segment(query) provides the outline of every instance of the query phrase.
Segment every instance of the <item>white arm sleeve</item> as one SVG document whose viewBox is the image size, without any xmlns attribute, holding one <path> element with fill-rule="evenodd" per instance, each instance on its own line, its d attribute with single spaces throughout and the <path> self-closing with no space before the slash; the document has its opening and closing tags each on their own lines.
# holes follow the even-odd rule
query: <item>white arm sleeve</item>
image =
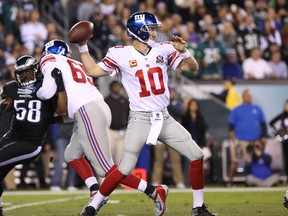
<svg viewBox="0 0 288 216">
<path fill-rule="evenodd" d="M 47 64 L 43 66 L 42 71 L 43 75 L 44 75 L 42 87 L 37 91 L 37 97 L 43 100 L 47 100 L 51 98 L 55 95 L 57 88 L 57 86 L 54 79 L 51 75 L 52 70 L 55 68 L 53 64 L 49 65 Z"/>
</svg>

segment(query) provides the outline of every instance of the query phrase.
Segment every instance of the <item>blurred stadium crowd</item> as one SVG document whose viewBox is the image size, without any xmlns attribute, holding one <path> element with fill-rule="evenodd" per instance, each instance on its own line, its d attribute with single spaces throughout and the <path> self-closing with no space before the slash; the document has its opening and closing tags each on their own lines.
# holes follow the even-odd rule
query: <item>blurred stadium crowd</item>
<svg viewBox="0 0 288 216">
<path fill-rule="evenodd" d="M 179 35 L 187 41 L 187 47 L 199 62 L 200 66 L 199 72 L 195 75 L 185 72 L 181 72 L 186 76 L 192 79 L 219 79 L 227 77 L 234 77 L 242 79 L 286 79 L 288 75 L 287 67 L 288 61 L 288 0 L 247 0 L 243 1 L 227 0 L 139 0 L 123 0 L 119 1 L 113 0 L 47 0 L 53 5 L 55 10 L 68 17 L 70 27 L 78 21 L 83 20 L 89 20 L 94 23 L 94 34 L 92 41 L 102 52 L 102 57 L 109 47 L 122 44 L 130 44 L 131 40 L 127 36 L 125 28 L 126 21 L 131 14 L 139 10 L 154 12 L 162 23 L 162 30 L 161 41 L 170 40 L 173 34 Z M 38 7 L 40 2 L 29 0 L 13 0 L 5 1 L 1 0 L 0 13 L 1 17 L 0 28 L 0 81 L 13 79 L 13 64 L 18 57 L 25 54 L 33 55 L 39 60 L 43 46 L 47 41 L 57 38 L 66 39 L 56 31 L 56 25 L 44 19 L 41 15 L 41 11 Z"/>
</svg>

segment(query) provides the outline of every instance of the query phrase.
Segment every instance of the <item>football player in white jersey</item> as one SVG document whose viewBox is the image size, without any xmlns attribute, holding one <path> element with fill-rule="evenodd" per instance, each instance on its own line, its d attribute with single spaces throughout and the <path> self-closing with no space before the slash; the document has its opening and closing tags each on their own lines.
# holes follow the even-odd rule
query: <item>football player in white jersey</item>
<svg viewBox="0 0 288 216">
<path fill-rule="evenodd" d="M 69 46 L 64 42 L 60 40 L 53 40 L 45 44 L 43 55 L 44 54 L 40 62 L 40 66 L 44 77 L 42 86 L 37 92 L 37 96 L 42 99 L 46 100 L 54 96 L 58 92 L 66 91 L 67 97 L 67 104 L 68 114 L 70 118 L 74 119 L 75 123 L 75 127 L 68 146 L 65 151 L 65 159 L 68 164 L 74 168 L 90 190 L 91 199 L 97 193 L 98 187 L 97 181 L 89 164 L 83 156 L 85 155 L 90 162 L 95 171 L 100 177 L 104 177 L 117 168 L 112 159 L 111 152 L 111 147 L 109 133 L 109 129 L 111 122 L 111 112 L 109 106 L 106 104 L 102 95 L 94 85 L 92 78 L 86 75 L 82 63 L 72 59 Z M 154 197 L 169 190 L 160 186 L 154 186 L 130 174 L 120 182 L 123 184 L 139 190 L 145 193 L 150 197 Z M 106 199 L 102 199 L 101 206 L 106 203 Z"/>
<path fill-rule="evenodd" d="M 132 46 L 116 46 L 109 49 L 105 57 L 97 65 L 90 55 L 86 41 L 81 42 L 78 47 L 82 61 L 86 69 L 87 75 L 95 77 L 106 76 L 114 72 L 121 74 L 122 83 L 129 97 L 130 105 L 130 113 L 128 126 L 120 164 L 118 168 L 112 172 L 104 181 L 101 185 L 99 191 L 90 203 L 85 209 L 85 216 L 93 215 L 98 212 L 99 205 L 117 186 L 121 180 L 131 173 L 136 164 L 138 156 L 142 148 L 145 143 L 155 144 L 157 139 L 166 144 L 188 158 L 190 161 L 190 182 L 192 186 L 193 196 L 193 203 L 192 216 L 209 216 L 213 215 L 208 210 L 204 202 L 203 190 L 204 186 L 203 163 L 203 153 L 187 131 L 175 120 L 168 113 L 167 108 L 169 101 L 168 78 L 167 69 L 169 68 L 187 71 L 198 71 L 198 65 L 194 57 L 192 57 L 186 48 L 186 42 L 181 38 L 177 36 L 173 36 L 173 41 L 159 44 L 155 42 L 160 24 L 156 16 L 148 12 L 136 12 L 127 20 L 127 30 L 129 35 L 133 40 Z M 164 212 L 166 207 L 165 201 L 160 204 L 164 204 L 161 216 Z"/>
</svg>

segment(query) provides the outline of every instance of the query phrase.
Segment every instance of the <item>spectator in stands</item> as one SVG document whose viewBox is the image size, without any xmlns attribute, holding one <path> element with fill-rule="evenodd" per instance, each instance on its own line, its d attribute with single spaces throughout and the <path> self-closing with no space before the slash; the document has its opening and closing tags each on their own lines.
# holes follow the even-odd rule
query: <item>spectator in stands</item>
<svg viewBox="0 0 288 216">
<path fill-rule="evenodd" d="M 269 7 L 267 11 L 267 20 L 269 20 L 273 28 L 274 28 L 280 31 L 282 27 L 283 23 L 282 25 L 280 18 L 277 15 L 274 7 Z"/>
<path fill-rule="evenodd" d="M 274 186 L 279 184 L 280 178 L 279 174 L 277 173 L 273 173 L 271 166 L 272 158 L 269 154 L 265 152 L 265 143 L 261 143 L 249 145 L 247 151 L 248 155 L 247 159 L 246 170 L 247 175 L 246 178 L 246 185 L 248 186 L 269 187 Z"/>
<path fill-rule="evenodd" d="M 173 24 L 172 28 L 170 30 L 173 35 L 180 35 L 183 30 L 185 30 L 185 26 L 182 22 L 182 17 L 177 13 L 173 13 L 171 16 L 171 17 Z"/>
<path fill-rule="evenodd" d="M 200 37 L 198 32 L 196 32 L 195 23 L 193 21 L 190 21 L 186 22 L 187 29 L 187 33 L 189 34 L 189 36 L 188 40 L 185 41 L 192 43 L 193 44 L 198 44 L 200 41 Z"/>
<path fill-rule="evenodd" d="M 78 11 L 79 5 L 84 1 L 82 0 L 66 0 L 66 10 L 67 16 L 69 27 L 70 28 L 76 23 L 78 22 L 78 17 L 77 19 L 78 12 L 75 11 Z"/>
<path fill-rule="evenodd" d="M 12 33 L 14 29 L 15 22 L 16 16 L 18 9 L 23 7 L 23 3 L 19 1 L 15 0 L 12 0 L 8 1 L 3 1 L 3 7 L 1 8 L 3 15 L 3 23 L 5 23 L 5 34 L 10 33 Z"/>
<path fill-rule="evenodd" d="M 124 38 L 124 34 L 126 34 L 120 25 L 116 25 L 111 31 L 112 31 L 108 38 L 108 47 L 112 47 L 118 45 L 124 45 L 125 43 Z"/>
<path fill-rule="evenodd" d="M 222 5 L 220 8 L 218 5 L 217 11 L 217 15 L 216 22 L 217 28 L 221 31 L 223 30 L 224 26 L 223 26 L 226 22 L 230 22 L 232 25 L 233 17 L 231 11 L 230 13 L 230 9 L 229 5 L 225 4 L 227 5 Z"/>
<path fill-rule="evenodd" d="M 187 22 L 189 19 L 190 12 L 193 6 L 191 3 L 193 2 L 191 1 L 174 1 L 175 3 L 176 9 L 178 14 L 180 14 L 183 20 L 183 22 Z"/>
<path fill-rule="evenodd" d="M 53 127 L 53 140 L 55 153 L 54 164 L 54 172 L 50 186 L 50 190 L 53 191 L 61 191 L 63 187 L 64 188 L 67 188 L 68 191 L 73 191 L 77 189 L 74 186 L 75 172 L 73 168 L 69 166 L 67 166 L 67 174 L 66 178 L 64 178 L 63 179 L 64 172 L 64 163 L 65 165 L 64 154 L 65 150 L 68 145 L 70 141 L 70 137 L 71 137 L 74 124 L 73 122 L 69 122 L 71 123 L 59 124 L 54 124 Z M 64 186 L 62 183 L 62 179 L 66 180 Z"/>
<path fill-rule="evenodd" d="M 17 14 L 14 24 L 13 34 L 15 38 L 17 41 L 21 41 L 21 37 L 20 34 L 21 36 L 20 29 L 21 25 L 22 25 L 28 21 L 29 17 L 29 12 L 25 11 L 24 8 L 18 8 Z"/>
<path fill-rule="evenodd" d="M 171 29 L 173 25 L 173 21 L 172 18 L 169 17 L 164 20 L 163 19 L 161 30 L 161 38 L 163 42 L 166 41 L 170 41 L 172 37 L 173 33 L 172 35 Z"/>
<path fill-rule="evenodd" d="M 269 60 L 269 65 L 274 73 L 276 79 L 287 79 L 288 75 L 288 68 L 285 62 L 281 60 L 281 53 L 280 51 L 276 51 L 272 53 L 272 57 L 270 61 Z"/>
<path fill-rule="evenodd" d="M 201 33 L 201 28 L 203 20 L 204 15 L 208 13 L 208 11 L 206 7 L 202 4 L 197 4 L 195 7 L 194 11 L 191 17 L 191 20 L 193 20 L 195 24 L 196 31 L 200 33 Z"/>
<path fill-rule="evenodd" d="M 79 4 L 77 11 L 77 17 L 78 21 L 80 21 L 89 20 L 89 19 L 91 16 L 95 7 L 95 1 L 93 0 L 83 0 L 85 1 L 81 1 L 83 2 Z"/>
<path fill-rule="evenodd" d="M 172 167 L 172 177 L 176 188 L 182 189 L 186 187 L 185 186 L 183 180 L 183 175 L 181 165 L 181 158 L 180 154 L 173 149 L 167 146 L 160 142 L 158 142 L 154 147 L 154 160 L 152 180 L 153 184 L 156 185 L 160 183 L 162 183 L 163 173 L 165 165 L 164 166 L 165 160 L 165 153 L 168 153 L 168 157 Z M 177 93 L 176 89 L 170 85 L 169 89 L 170 93 L 170 103 L 167 108 L 170 115 L 174 117 L 178 122 L 180 122 L 183 114 L 185 113 L 185 109 L 183 101 Z"/>
<path fill-rule="evenodd" d="M 255 22 L 259 29 L 259 25 L 267 20 L 267 12 L 269 5 L 267 0 L 256 0 L 255 3 L 255 9 L 254 16 Z M 265 27 L 264 28 L 265 30 Z"/>
<path fill-rule="evenodd" d="M 251 52 L 251 57 L 248 58 L 243 61 L 243 66 L 244 78 L 247 79 L 270 79 L 275 77 L 275 75 L 272 70 L 267 61 L 262 58 L 261 57 L 261 50 L 258 48 L 253 48 Z"/>
<path fill-rule="evenodd" d="M 272 25 L 271 21 L 267 19 L 267 20 L 264 21 L 264 29 L 262 33 L 261 32 L 260 41 L 260 46 L 261 50 L 264 50 L 268 48 L 269 44 L 274 43 L 278 45 L 280 47 L 282 43 L 281 34 L 280 36 L 280 31 L 275 28 L 275 26 L 272 26 Z"/>
<path fill-rule="evenodd" d="M 279 137 L 279 142 L 280 140 L 282 144 L 282 148 L 284 163 L 285 173 L 288 178 L 288 136 L 288 100 L 287 100 L 284 102 L 283 111 L 274 117 L 269 123 L 269 124 L 274 130 L 274 134 Z"/>
<path fill-rule="evenodd" d="M 282 29 L 281 31 L 282 41 L 283 42 L 281 47 L 281 51 L 282 57 L 285 63 L 288 65 L 288 24 L 286 24 Z"/>
<path fill-rule="evenodd" d="M 224 88 L 222 92 L 218 94 L 216 93 L 211 92 L 210 94 L 214 96 L 226 104 L 226 107 L 232 110 L 233 109 L 237 106 L 241 104 L 242 100 L 240 95 L 236 89 L 235 87 L 236 81 L 236 79 L 232 78 L 225 78 L 223 84 L 224 84 L 223 86 Z"/>
<path fill-rule="evenodd" d="M 266 143 L 267 133 L 266 121 L 264 113 L 260 106 L 252 103 L 252 96 L 249 90 L 247 89 L 243 91 L 242 97 L 243 103 L 232 110 L 229 116 L 228 121 L 229 130 L 230 138 L 232 143 L 231 148 L 231 161 L 229 169 L 229 181 L 227 186 L 231 186 L 233 183 L 233 179 L 236 171 L 236 167 L 239 163 L 243 163 L 247 156 L 247 145 L 252 144 Z"/>
<path fill-rule="evenodd" d="M 228 48 L 234 48 L 236 44 L 237 34 L 231 22 L 227 21 L 225 22 L 224 22 L 222 31 L 221 32 L 221 37 L 225 47 Z"/>
<path fill-rule="evenodd" d="M 113 14 L 114 11 L 116 7 L 116 2 L 118 1 L 114 0 L 103 0 L 101 1 L 100 2 L 100 6 L 101 10 L 105 17 L 106 16 Z"/>
<path fill-rule="evenodd" d="M 108 96 L 105 97 L 105 101 L 111 109 L 112 119 L 110 127 L 111 147 L 112 156 L 113 160 L 116 164 L 119 164 L 123 147 L 128 121 L 129 111 L 129 102 L 127 98 L 123 96 L 121 92 L 123 91 L 123 89 L 121 83 L 116 80 L 115 80 L 110 83 L 109 88 L 110 92 Z"/>
<path fill-rule="evenodd" d="M 288 17 L 288 1 L 286 0 L 277 0 L 276 2 L 275 0 L 275 5 L 274 5 L 277 15 L 280 19 L 282 23 L 287 23 Z"/>
<path fill-rule="evenodd" d="M 44 44 L 47 39 L 48 33 L 45 25 L 40 20 L 40 15 L 38 10 L 37 9 L 33 9 L 30 13 L 30 19 L 29 21 L 25 23 L 20 27 L 21 39 L 24 45 L 24 46 L 28 48 L 30 54 L 32 54 L 34 50 L 35 46 L 44 47 Z"/>
<path fill-rule="evenodd" d="M 240 26 L 238 30 L 237 31 L 237 51 L 239 55 L 240 61 L 241 62 L 242 62 L 247 58 L 249 57 L 252 49 L 259 47 L 260 44 L 259 39 L 260 34 L 258 29 L 254 21 L 254 19 L 252 15 L 248 15 L 245 17 L 245 21 L 244 25 Z"/>
<path fill-rule="evenodd" d="M 9 55 L 13 48 L 13 46 L 15 42 L 15 38 L 13 34 L 14 33 L 9 33 L 5 35 L 4 40 L 4 44 L 2 45 L 4 50 L 4 54 L 7 55 Z"/>
<path fill-rule="evenodd" d="M 280 51 L 280 47 L 275 43 L 271 43 L 266 50 L 264 50 L 262 54 L 262 58 L 266 60 L 266 61 L 270 61 L 272 57 L 272 53 Z"/>
<path fill-rule="evenodd" d="M 237 56 L 236 50 L 234 48 L 230 48 L 226 50 L 227 55 L 224 62 L 222 66 L 222 75 L 223 79 L 231 78 L 242 79 L 243 79 L 243 72 L 242 67 L 238 61 Z"/>
<path fill-rule="evenodd" d="M 200 31 L 201 36 L 205 39 L 209 38 L 208 37 L 208 32 L 210 27 L 213 26 L 214 26 L 213 19 L 212 15 L 208 13 L 203 16 L 202 20 L 199 21 Z M 215 30 L 217 31 L 217 28 L 215 27 L 216 29 Z"/>
<path fill-rule="evenodd" d="M 57 36 L 57 29 L 55 23 L 51 22 L 48 22 L 45 24 L 48 34 L 49 37 L 49 34 L 56 34 Z M 51 41 L 49 40 L 47 39 L 47 41 Z"/>
<path fill-rule="evenodd" d="M 216 40 L 216 29 L 213 25 L 208 28 L 208 39 L 203 42 L 198 47 L 201 54 L 200 61 L 201 61 L 200 68 L 200 74 L 202 79 L 221 79 L 222 75 L 221 68 L 223 60 L 226 56 L 226 52 L 223 43 L 220 41 Z"/>
</svg>

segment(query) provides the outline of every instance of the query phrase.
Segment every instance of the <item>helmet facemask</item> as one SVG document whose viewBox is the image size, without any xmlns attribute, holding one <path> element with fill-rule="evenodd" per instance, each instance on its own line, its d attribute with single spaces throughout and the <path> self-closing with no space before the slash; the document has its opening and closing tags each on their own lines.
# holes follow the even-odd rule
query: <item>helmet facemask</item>
<svg viewBox="0 0 288 216">
<path fill-rule="evenodd" d="M 149 38 L 147 42 L 150 40 L 151 40 L 158 43 L 163 41 L 160 40 L 162 39 L 162 35 L 160 31 L 161 27 L 161 24 L 149 24 L 147 25 L 143 25 L 140 30 L 144 32 L 147 32 L 149 34 Z"/>
<path fill-rule="evenodd" d="M 37 70 L 35 68 L 31 67 L 23 70 L 15 71 L 15 76 L 16 80 L 20 83 L 21 86 L 26 87 L 24 86 L 29 86 L 35 83 L 37 80 L 36 75 L 37 77 Z"/>
</svg>

